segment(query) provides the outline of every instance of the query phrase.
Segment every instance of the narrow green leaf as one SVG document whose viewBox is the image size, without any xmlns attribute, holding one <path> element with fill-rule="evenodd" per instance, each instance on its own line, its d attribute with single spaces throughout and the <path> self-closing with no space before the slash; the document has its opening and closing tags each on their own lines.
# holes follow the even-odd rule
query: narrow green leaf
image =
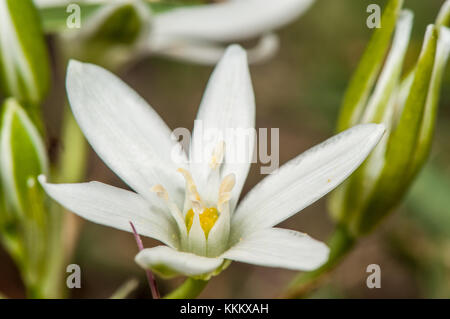
<svg viewBox="0 0 450 319">
<path fill-rule="evenodd" d="M 352 78 L 344 97 L 340 115 L 338 122 L 338 131 L 342 131 L 356 124 L 362 115 L 369 95 L 372 89 L 391 41 L 391 37 L 394 30 L 399 13 L 403 4 L 403 0 L 390 0 L 385 9 L 381 21 L 381 27 L 375 30 L 361 59 L 357 69 Z"/>
<path fill-rule="evenodd" d="M 42 31 L 39 16 L 31 0 L 0 0 L 0 87 L 5 95 L 17 98 L 19 101 L 36 105 L 42 101 L 48 91 L 50 78 L 49 63 L 45 40 Z"/>
</svg>

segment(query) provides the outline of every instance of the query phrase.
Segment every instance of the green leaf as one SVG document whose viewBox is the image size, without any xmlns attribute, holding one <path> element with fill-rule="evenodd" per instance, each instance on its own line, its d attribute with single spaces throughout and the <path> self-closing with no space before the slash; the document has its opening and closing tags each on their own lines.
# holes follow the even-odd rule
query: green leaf
<svg viewBox="0 0 450 319">
<path fill-rule="evenodd" d="M 29 103 L 35 105 L 39 104 L 45 96 L 49 87 L 50 76 L 48 55 L 44 38 L 41 27 L 39 16 L 31 0 L 0 0 L 0 87 L 5 95 L 14 97 L 24 103 Z"/>
<path fill-rule="evenodd" d="M 357 69 L 352 78 L 344 97 L 340 115 L 338 122 L 338 131 L 342 131 L 358 123 L 366 105 L 368 97 L 373 87 L 391 41 L 391 37 L 394 30 L 399 13 L 403 4 L 403 0 L 390 0 L 385 9 L 381 21 L 381 27 L 375 30 L 361 59 Z"/>
</svg>

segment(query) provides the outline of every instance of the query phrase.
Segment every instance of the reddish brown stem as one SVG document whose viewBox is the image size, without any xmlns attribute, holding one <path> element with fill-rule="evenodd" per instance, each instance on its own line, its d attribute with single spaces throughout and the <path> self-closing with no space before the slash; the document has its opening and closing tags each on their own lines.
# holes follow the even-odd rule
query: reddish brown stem
<svg viewBox="0 0 450 319">
<path fill-rule="evenodd" d="M 153 299 L 160 299 L 160 294 L 158 290 L 155 278 L 153 274 L 150 270 L 145 270 Z M 136 241 L 139 251 L 141 251 L 144 249 L 142 241 L 134 226 L 132 222 L 130 220 L 130 224 Z"/>
</svg>

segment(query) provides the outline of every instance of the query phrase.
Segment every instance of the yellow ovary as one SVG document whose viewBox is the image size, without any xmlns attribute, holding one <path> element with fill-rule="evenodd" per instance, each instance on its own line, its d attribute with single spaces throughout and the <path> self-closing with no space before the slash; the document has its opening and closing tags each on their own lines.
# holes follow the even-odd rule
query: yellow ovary
<svg viewBox="0 0 450 319">
<path fill-rule="evenodd" d="M 203 212 L 199 216 L 200 224 L 205 234 L 206 238 L 207 238 L 210 231 L 219 217 L 217 208 L 213 207 L 209 207 L 211 208 L 205 208 Z M 193 223 L 194 216 L 194 212 L 191 208 L 186 214 L 185 221 L 187 228 L 188 232 L 189 232 Z"/>
</svg>

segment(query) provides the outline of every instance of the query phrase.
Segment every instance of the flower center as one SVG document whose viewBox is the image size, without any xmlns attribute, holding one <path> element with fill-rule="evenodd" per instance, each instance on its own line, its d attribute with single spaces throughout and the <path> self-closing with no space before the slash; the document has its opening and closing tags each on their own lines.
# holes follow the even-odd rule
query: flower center
<svg viewBox="0 0 450 319">
<path fill-rule="evenodd" d="M 222 178 L 220 174 L 220 169 L 222 164 L 225 147 L 224 142 L 220 142 L 214 150 L 211 157 L 209 174 L 207 178 L 208 188 L 202 192 L 205 200 L 201 197 L 191 174 L 186 168 L 178 168 L 177 171 L 182 174 L 185 180 L 185 199 L 183 209 L 179 208 L 176 203 L 171 200 L 168 193 L 162 185 L 156 185 L 151 189 L 159 197 L 164 200 L 179 229 L 180 241 L 180 250 L 191 252 L 198 255 L 205 256 L 219 256 L 227 247 L 228 240 L 230 229 L 230 203 L 235 182 L 235 175 L 231 173 Z"/>
<path fill-rule="evenodd" d="M 215 224 L 219 216 L 218 210 L 214 207 L 209 207 L 211 208 L 205 208 L 201 214 L 199 214 L 199 216 L 200 224 L 205 234 L 205 237 L 208 238 L 208 234 Z M 188 233 L 189 232 L 192 226 L 194 218 L 194 213 L 193 209 L 190 209 L 186 214 L 185 221 L 187 229 Z"/>
</svg>

